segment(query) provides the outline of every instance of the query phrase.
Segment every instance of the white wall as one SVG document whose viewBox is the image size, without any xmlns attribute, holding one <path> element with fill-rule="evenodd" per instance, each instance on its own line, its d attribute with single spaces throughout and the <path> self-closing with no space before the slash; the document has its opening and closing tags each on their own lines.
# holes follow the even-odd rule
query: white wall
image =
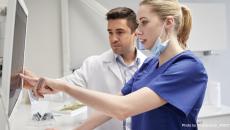
<svg viewBox="0 0 230 130">
<path fill-rule="evenodd" d="M 60 0 L 25 0 L 29 13 L 29 17 L 27 34 L 27 39 L 26 54 L 25 63 L 28 68 L 39 74 L 44 76 L 59 77 L 62 75 L 62 62 L 61 39 L 61 11 Z"/>
<path fill-rule="evenodd" d="M 198 2 L 198 3 L 203 1 L 206 2 L 214 2 L 212 3 L 218 2 L 222 2 L 226 4 L 227 10 L 226 18 L 227 22 L 227 36 L 227 42 L 226 49 L 223 50 L 218 52 L 218 54 L 210 55 L 212 56 L 204 56 L 200 57 L 204 64 L 207 70 L 209 78 L 209 80 L 217 81 L 221 83 L 221 92 L 222 104 L 230 106 L 230 94 L 229 96 L 230 88 L 230 79 L 229 81 L 230 67 L 229 69 L 230 63 L 229 57 L 230 55 L 230 32 L 230 1 L 228 0 L 192 0 L 194 2 Z M 182 1 L 190 2 L 192 1 L 190 0 L 184 0 Z M 210 12 L 210 14 L 214 13 L 216 12 Z M 219 40 L 222 41 L 222 40 L 223 39 Z M 223 19 L 218 19 L 221 20 Z M 215 31 L 217 30 L 212 30 Z M 214 17 L 213 19 L 215 19 Z M 218 26 L 217 24 L 216 26 Z"/>
<path fill-rule="evenodd" d="M 69 23 L 70 31 L 70 52 L 71 60 L 70 67 L 72 68 L 76 68 L 80 66 L 85 58 L 92 55 L 99 54 L 110 48 L 109 45 L 108 37 L 107 32 L 107 23 L 105 14 L 100 15 L 95 12 L 92 8 L 90 8 L 85 4 L 79 0 L 69 0 L 69 19 L 70 25 Z"/>
<path fill-rule="evenodd" d="M 0 0 L 0 6 L 6 6 L 7 5 L 7 1 L 9 0 Z"/>
<path fill-rule="evenodd" d="M 230 80 L 229 76 L 230 72 L 230 59 L 229 61 L 230 53 L 230 15 L 230 1 L 226 0 L 227 2 L 227 13 L 228 11 L 227 18 L 227 48 L 224 50 L 220 51 L 218 55 L 213 55 L 205 57 L 202 58 L 209 75 L 209 80 L 213 80 L 218 81 L 221 83 L 222 101 L 222 103 L 230 106 L 230 93 L 229 95 L 230 89 Z"/>
</svg>

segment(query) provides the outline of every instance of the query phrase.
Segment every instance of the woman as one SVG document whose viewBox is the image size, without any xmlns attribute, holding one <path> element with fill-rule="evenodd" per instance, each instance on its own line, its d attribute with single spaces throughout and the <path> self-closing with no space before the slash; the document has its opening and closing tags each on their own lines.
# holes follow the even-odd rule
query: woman
<svg viewBox="0 0 230 130">
<path fill-rule="evenodd" d="M 186 46 L 186 42 L 189 36 L 191 25 L 191 16 L 187 7 L 181 6 L 177 0 L 142 0 L 138 10 L 138 19 L 139 24 L 138 31 L 138 36 L 145 48 L 152 51 L 152 56 L 147 59 L 139 70 L 134 75 L 130 81 L 125 85 L 121 91 L 122 96 L 116 95 L 112 95 L 89 90 L 71 85 L 59 80 L 44 78 L 40 78 L 39 80 L 31 78 L 25 75 L 20 76 L 35 86 L 36 86 L 35 93 L 36 96 L 43 96 L 43 94 L 51 93 L 59 91 L 63 91 L 76 98 L 91 107 L 92 107 L 108 116 L 122 120 L 132 115 L 132 130 L 192 130 L 196 130 L 197 126 L 196 122 L 197 116 L 202 104 L 208 78 L 203 64 L 193 55 L 191 51 L 185 50 Z"/>
</svg>

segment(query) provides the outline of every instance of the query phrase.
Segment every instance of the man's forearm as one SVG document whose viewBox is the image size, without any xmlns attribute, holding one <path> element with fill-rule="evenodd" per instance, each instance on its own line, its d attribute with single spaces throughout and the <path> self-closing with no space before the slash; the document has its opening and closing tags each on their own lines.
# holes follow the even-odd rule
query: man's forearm
<svg viewBox="0 0 230 130">
<path fill-rule="evenodd" d="M 85 122 L 78 127 L 77 127 L 73 130 L 92 130 L 97 127 L 101 125 L 107 121 L 111 119 L 111 117 L 107 116 L 102 113 L 98 112 L 94 112 Z"/>
</svg>

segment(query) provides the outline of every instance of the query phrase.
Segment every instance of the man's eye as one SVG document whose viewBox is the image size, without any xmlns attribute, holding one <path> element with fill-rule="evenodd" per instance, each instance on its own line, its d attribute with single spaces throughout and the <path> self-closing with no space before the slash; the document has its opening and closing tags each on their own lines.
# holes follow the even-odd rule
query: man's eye
<svg viewBox="0 0 230 130">
<path fill-rule="evenodd" d="M 120 34 L 118 35 L 125 33 L 123 32 L 117 32 L 117 34 Z"/>
</svg>

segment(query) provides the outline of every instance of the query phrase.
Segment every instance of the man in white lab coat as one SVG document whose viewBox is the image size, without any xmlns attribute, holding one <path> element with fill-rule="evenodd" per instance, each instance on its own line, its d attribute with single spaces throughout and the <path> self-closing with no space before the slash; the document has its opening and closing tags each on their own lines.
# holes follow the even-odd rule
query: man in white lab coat
<svg viewBox="0 0 230 130">
<path fill-rule="evenodd" d="M 135 31 L 137 27 L 136 16 L 134 12 L 128 8 L 121 7 L 110 10 L 106 15 L 108 22 L 107 29 L 109 34 L 109 38 L 111 49 L 97 56 L 92 56 L 86 59 L 83 64 L 79 69 L 75 70 L 73 74 L 63 78 L 67 81 L 86 88 L 104 92 L 111 93 L 115 94 L 119 92 L 123 86 L 132 76 L 135 72 L 142 64 L 146 57 L 140 51 L 136 49 L 135 44 Z M 98 127 L 97 130 L 122 130 L 122 122 L 114 119 L 113 119 Z M 89 109 L 89 114 L 93 113 Z"/>
<path fill-rule="evenodd" d="M 82 65 L 79 69 L 75 70 L 73 74 L 64 77 L 63 79 L 69 82 L 79 86 L 85 87 L 89 89 L 115 94 L 119 92 L 123 86 L 132 76 L 135 72 L 142 64 L 146 57 L 140 51 L 136 49 L 135 44 L 135 31 L 138 26 L 136 22 L 136 17 L 135 13 L 131 9 L 124 7 L 119 7 L 111 10 L 106 14 L 108 23 L 107 28 L 109 34 L 109 38 L 111 49 L 105 52 L 100 55 L 92 56 L 88 58 L 84 61 Z M 114 119 L 113 119 L 98 127 L 97 130 L 122 130 L 123 126 L 122 122 Z M 89 118 L 93 111 L 91 108 L 88 112 Z"/>
</svg>

